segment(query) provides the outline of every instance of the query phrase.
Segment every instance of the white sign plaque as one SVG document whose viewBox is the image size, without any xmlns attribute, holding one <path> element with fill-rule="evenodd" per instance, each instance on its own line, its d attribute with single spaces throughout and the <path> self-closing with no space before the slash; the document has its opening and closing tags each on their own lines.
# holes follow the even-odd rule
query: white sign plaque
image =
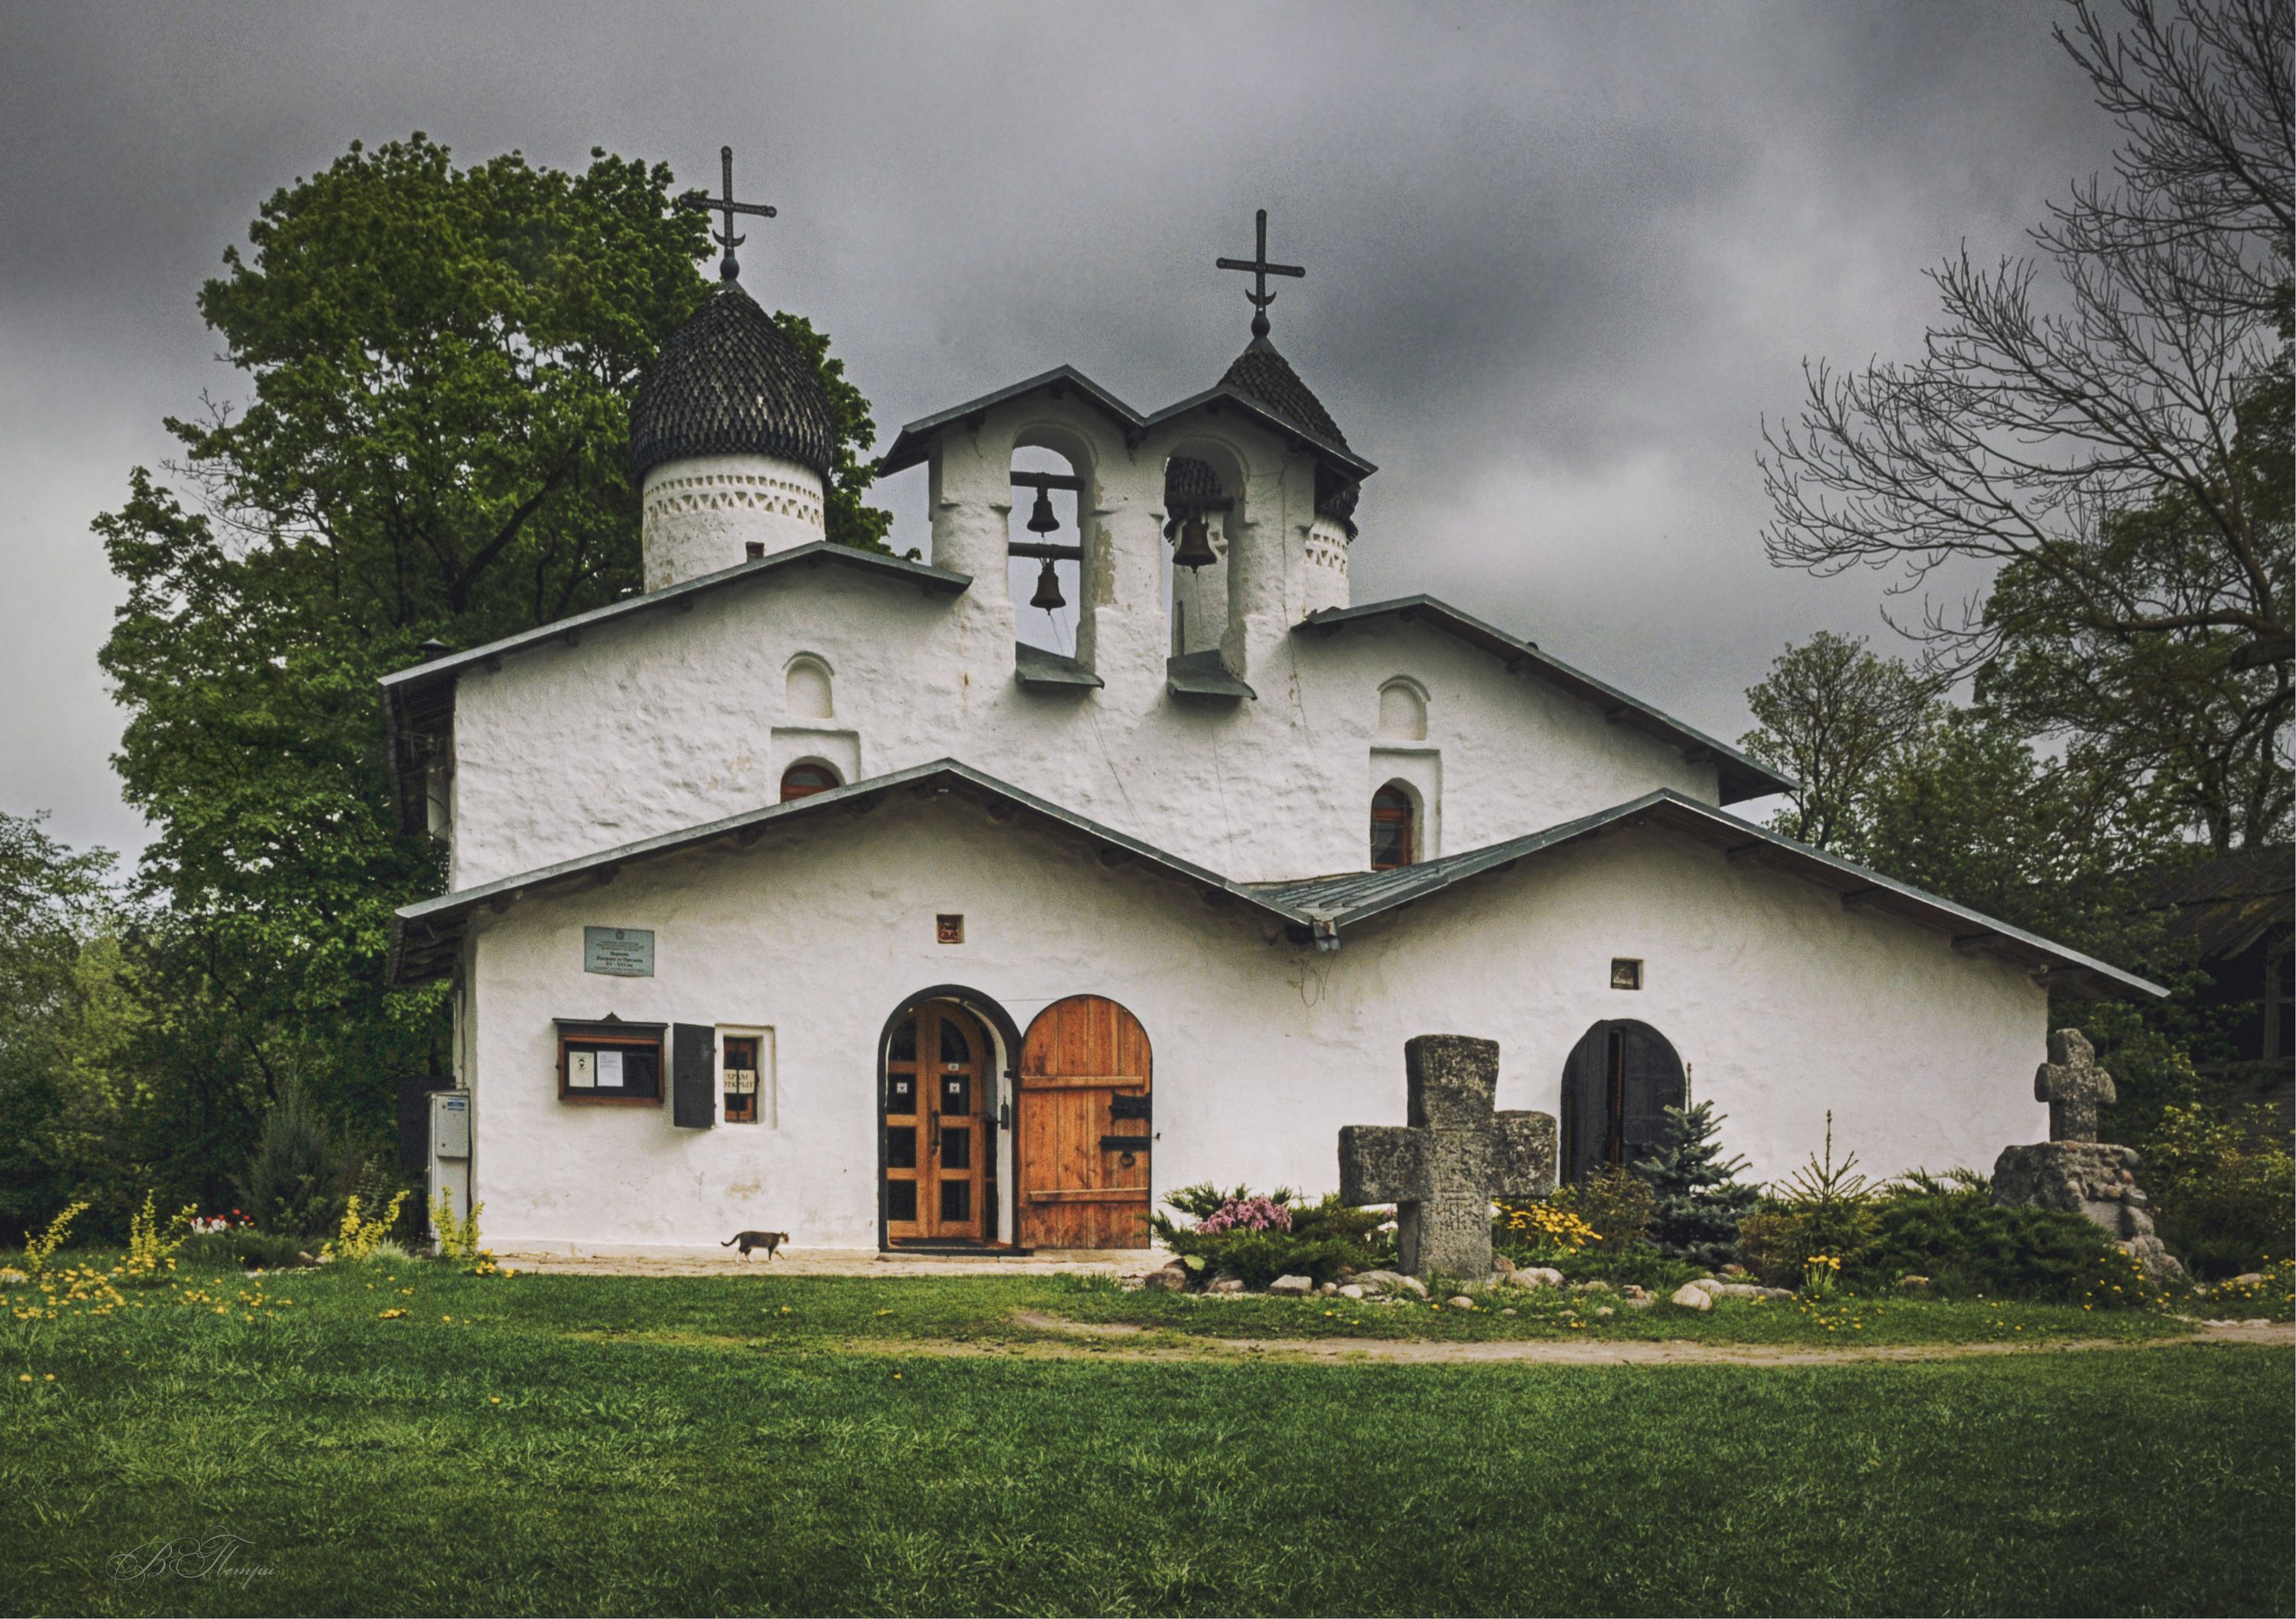
<svg viewBox="0 0 2296 1619">
<path fill-rule="evenodd" d="M 577 1051 L 569 1053 L 569 1067 L 568 1083 L 570 1089 L 594 1089 L 597 1083 L 597 1055 L 594 1051 Z"/>
<path fill-rule="evenodd" d="M 584 969 L 587 972 L 626 977 L 654 977 L 654 933 L 649 929 L 586 927 L 584 930 Z"/>
<path fill-rule="evenodd" d="M 617 1049 L 597 1051 L 597 1083 L 599 1088 L 621 1088 L 624 1083 L 624 1053 Z"/>
</svg>

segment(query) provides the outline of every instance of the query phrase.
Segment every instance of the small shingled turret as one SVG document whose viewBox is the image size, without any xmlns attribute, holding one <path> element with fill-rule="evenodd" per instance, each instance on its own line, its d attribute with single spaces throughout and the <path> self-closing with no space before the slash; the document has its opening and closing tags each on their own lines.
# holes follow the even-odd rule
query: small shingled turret
<svg viewBox="0 0 2296 1619">
<path fill-rule="evenodd" d="M 679 205 L 726 211 L 721 282 L 668 340 L 641 383 L 631 413 L 629 451 L 633 470 L 641 476 L 645 589 L 650 591 L 825 537 L 823 495 L 838 440 L 833 416 L 814 364 L 739 283 L 732 222 L 734 212 L 770 215 L 770 209 L 731 200 L 731 152 L 724 150 L 725 194 L 720 200 L 689 192 Z"/>
</svg>

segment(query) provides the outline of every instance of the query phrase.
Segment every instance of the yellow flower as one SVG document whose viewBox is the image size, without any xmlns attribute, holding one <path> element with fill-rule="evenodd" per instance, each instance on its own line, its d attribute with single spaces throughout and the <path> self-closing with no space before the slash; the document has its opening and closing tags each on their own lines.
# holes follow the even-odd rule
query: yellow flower
<svg viewBox="0 0 2296 1619">
<path fill-rule="evenodd" d="M 29 1383 L 34 1380 L 30 1373 L 20 1374 L 20 1382 Z"/>
</svg>

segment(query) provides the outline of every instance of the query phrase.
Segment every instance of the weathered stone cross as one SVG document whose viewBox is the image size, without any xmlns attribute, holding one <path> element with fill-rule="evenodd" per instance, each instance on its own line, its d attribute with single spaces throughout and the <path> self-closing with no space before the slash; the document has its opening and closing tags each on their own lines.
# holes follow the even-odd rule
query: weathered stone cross
<svg viewBox="0 0 2296 1619">
<path fill-rule="evenodd" d="M 1406 1043 L 1408 1124 L 1405 1126 L 1343 1126 L 1339 1135 L 1341 1199 L 1350 1206 L 1391 1203 L 1398 1205 L 1398 1243 L 1403 1270 L 1422 1276 L 1432 1271 L 1480 1281 L 1491 1271 L 1491 1200 L 1543 1195 L 1554 1186 L 1556 1125 L 1554 1116 L 1532 1111 L 1494 1111 L 1500 1052 L 1497 1043 L 1466 1035 L 1417 1036 Z"/>
<path fill-rule="evenodd" d="M 2050 1060 L 2037 1068 L 2034 1091 L 2036 1100 L 2049 1105 L 2049 1139 L 2054 1141 L 2098 1141 L 2099 1106 L 2118 1100 L 2112 1076 L 2096 1064 L 2093 1045 L 2079 1030 L 2067 1028 L 2052 1034 L 2049 1042 Z"/>
</svg>

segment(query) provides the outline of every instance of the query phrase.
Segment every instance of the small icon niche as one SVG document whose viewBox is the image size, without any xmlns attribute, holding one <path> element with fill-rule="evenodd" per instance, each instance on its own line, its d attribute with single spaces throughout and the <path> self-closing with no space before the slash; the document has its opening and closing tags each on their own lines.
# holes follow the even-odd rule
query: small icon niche
<svg viewBox="0 0 2296 1619">
<path fill-rule="evenodd" d="M 936 919 L 936 939 L 939 944 L 962 944 L 964 941 L 964 917 L 958 913 L 939 913 Z"/>
<path fill-rule="evenodd" d="M 1641 959 L 1613 958 L 1611 963 L 1610 985 L 1615 990 L 1639 991 L 1643 986 L 1644 963 Z"/>
</svg>

